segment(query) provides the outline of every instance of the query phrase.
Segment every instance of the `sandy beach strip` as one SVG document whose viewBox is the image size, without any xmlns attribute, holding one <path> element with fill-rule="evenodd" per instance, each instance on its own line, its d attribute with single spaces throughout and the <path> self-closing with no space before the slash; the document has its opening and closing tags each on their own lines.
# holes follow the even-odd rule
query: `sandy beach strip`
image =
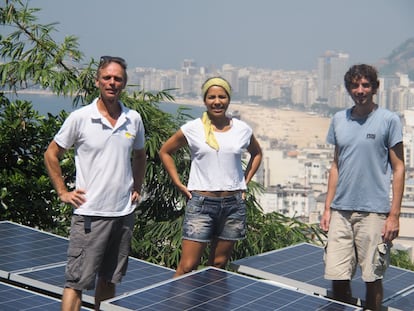
<svg viewBox="0 0 414 311">
<path fill-rule="evenodd" d="M 330 122 L 330 118 L 320 116 L 307 112 L 266 107 L 256 104 L 251 104 L 231 103 L 229 107 L 229 112 L 233 112 L 238 111 L 240 118 L 249 124 L 253 129 L 256 137 L 262 140 L 276 140 L 280 143 L 294 145 L 301 148 L 323 144 L 325 144 L 326 136 Z M 197 100 L 193 100 L 181 98 L 176 98 L 176 103 L 195 106 L 202 107 L 204 104 L 201 98 Z"/>
</svg>

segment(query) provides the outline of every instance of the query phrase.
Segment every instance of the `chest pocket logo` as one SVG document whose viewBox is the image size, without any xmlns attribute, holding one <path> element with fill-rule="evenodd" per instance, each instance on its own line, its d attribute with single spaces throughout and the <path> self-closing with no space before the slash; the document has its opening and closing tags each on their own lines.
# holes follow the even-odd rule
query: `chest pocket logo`
<svg viewBox="0 0 414 311">
<path fill-rule="evenodd" d="M 135 135 L 132 134 L 128 132 L 125 133 L 126 138 L 131 139 L 131 138 L 135 138 Z"/>
<path fill-rule="evenodd" d="M 367 139 L 375 139 L 376 135 L 374 134 L 369 134 L 369 132 L 366 136 Z"/>
</svg>

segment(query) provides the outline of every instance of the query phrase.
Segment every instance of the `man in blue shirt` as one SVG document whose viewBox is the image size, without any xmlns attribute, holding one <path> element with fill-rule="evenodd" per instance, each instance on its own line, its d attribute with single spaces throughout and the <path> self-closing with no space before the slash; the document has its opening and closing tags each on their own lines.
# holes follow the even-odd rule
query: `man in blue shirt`
<svg viewBox="0 0 414 311">
<path fill-rule="evenodd" d="M 365 308 L 371 310 L 380 310 L 383 296 L 382 281 L 385 270 L 389 264 L 391 241 L 399 235 L 399 218 L 404 186 L 405 171 L 403 147 L 402 125 L 398 115 L 380 107 L 373 100 L 379 86 L 376 69 L 368 64 L 353 65 L 344 76 L 345 86 L 354 102 L 354 107 L 336 113 L 332 119 L 327 138 L 327 142 L 335 145 L 334 158 L 329 174 L 327 195 L 325 203 L 325 210 L 320 223 L 322 229 L 329 232 L 325 256 L 325 278 L 333 281 L 332 286 L 334 299 L 352 303 L 352 296 L 350 282 L 355 272 L 357 263 L 361 266 L 363 280 L 366 284 Z M 390 204 L 390 183 L 392 187 L 392 198 Z"/>
</svg>

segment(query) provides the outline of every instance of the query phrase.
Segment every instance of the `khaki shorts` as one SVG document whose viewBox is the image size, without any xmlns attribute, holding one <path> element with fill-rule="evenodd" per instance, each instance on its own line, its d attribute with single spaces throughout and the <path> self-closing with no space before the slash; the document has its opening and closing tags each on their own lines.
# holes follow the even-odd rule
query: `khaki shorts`
<svg viewBox="0 0 414 311">
<path fill-rule="evenodd" d="M 361 265 L 362 277 L 364 282 L 372 282 L 383 278 L 385 270 L 389 266 L 390 258 L 390 245 L 383 242 L 381 234 L 387 215 L 374 213 L 347 211 L 341 211 L 332 209 L 331 213 L 331 217 L 328 235 L 328 240 L 325 249 L 325 278 L 331 280 L 351 280 L 355 273 L 357 264 Z"/>
<path fill-rule="evenodd" d="M 68 251 L 68 259 L 65 272 L 65 276 L 66 280 L 65 287 L 81 290 L 85 289 L 89 290 L 95 288 L 96 275 L 112 283 L 119 283 L 126 272 L 127 268 L 134 222 L 134 213 L 128 215 L 119 217 L 94 217 L 77 215 L 73 215 L 72 219 Z"/>
</svg>

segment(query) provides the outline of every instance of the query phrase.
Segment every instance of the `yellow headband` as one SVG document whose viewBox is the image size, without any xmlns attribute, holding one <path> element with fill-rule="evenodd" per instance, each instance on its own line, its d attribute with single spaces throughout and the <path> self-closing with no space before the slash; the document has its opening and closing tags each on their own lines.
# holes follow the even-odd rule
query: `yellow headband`
<svg viewBox="0 0 414 311">
<path fill-rule="evenodd" d="M 229 83 L 225 80 L 224 79 L 219 77 L 214 77 L 216 78 L 211 78 L 206 81 L 202 86 L 202 94 L 204 99 L 206 93 L 211 86 L 219 86 L 223 88 L 227 93 L 230 97 L 231 95 L 231 87 Z"/>
</svg>

